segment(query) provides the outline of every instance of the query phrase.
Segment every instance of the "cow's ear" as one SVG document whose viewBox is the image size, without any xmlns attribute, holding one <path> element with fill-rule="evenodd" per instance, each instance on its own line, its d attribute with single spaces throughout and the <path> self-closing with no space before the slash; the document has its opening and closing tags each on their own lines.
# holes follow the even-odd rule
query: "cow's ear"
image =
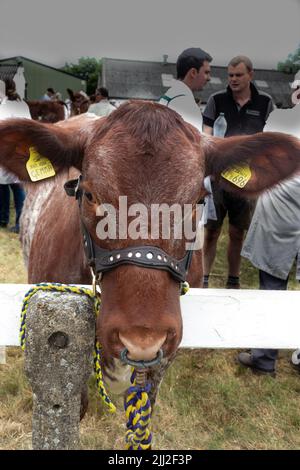
<svg viewBox="0 0 300 470">
<path fill-rule="evenodd" d="M 85 128 L 80 120 L 67 122 L 66 120 L 62 125 L 45 124 L 26 119 L 8 119 L 0 123 L 0 165 L 19 177 L 20 181 L 34 181 L 36 173 L 41 176 L 48 171 L 48 176 L 52 176 L 64 168 L 74 166 L 81 170 L 82 161 L 86 144 L 90 134 L 89 130 Z M 30 172 L 30 163 L 32 163 L 33 172 Z M 45 158 L 38 163 L 39 156 Z M 44 162 L 44 166 L 40 164 Z"/>
<path fill-rule="evenodd" d="M 67 91 L 71 101 L 73 102 L 75 100 L 74 93 L 72 89 L 67 88 Z"/>
<path fill-rule="evenodd" d="M 291 176 L 296 172 L 300 170 L 300 142 L 297 138 L 281 133 L 266 132 L 248 136 L 229 137 L 224 139 L 212 137 L 203 136 L 202 143 L 204 149 L 206 162 L 206 175 L 213 175 L 218 182 L 220 186 L 228 191 L 249 197 L 254 196 L 262 191 Z"/>
</svg>

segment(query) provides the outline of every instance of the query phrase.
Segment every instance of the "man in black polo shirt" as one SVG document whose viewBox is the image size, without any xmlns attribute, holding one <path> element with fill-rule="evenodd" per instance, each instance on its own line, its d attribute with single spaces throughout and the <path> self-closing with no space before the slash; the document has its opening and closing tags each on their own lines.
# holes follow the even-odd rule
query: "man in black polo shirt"
<svg viewBox="0 0 300 470">
<path fill-rule="evenodd" d="M 245 56 L 237 56 L 232 59 L 228 66 L 228 86 L 226 90 L 214 94 L 210 96 L 203 114 L 203 131 L 208 134 L 213 135 L 213 126 L 220 113 L 224 113 L 227 124 L 225 137 L 246 134 L 254 134 L 263 130 L 266 121 L 273 108 L 272 98 L 267 94 L 258 90 L 251 81 L 253 77 L 253 66 L 249 58 Z M 246 199 L 238 198 L 219 188 L 217 183 L 213 183 L 213 192 L 218 220 L 208 220 L 205 231 L 204 254 L 204 287 L 208 287 L 209 275 L 215 258 L 217 243 L 225 216 L 228 212 L 229 222 L 228 271 L 227 288 L 240 288 L 239 278 L 241 258 L 240 256 L 244 235 L 250 224 L 253 206 L 253 202 Z"/>
</svg>

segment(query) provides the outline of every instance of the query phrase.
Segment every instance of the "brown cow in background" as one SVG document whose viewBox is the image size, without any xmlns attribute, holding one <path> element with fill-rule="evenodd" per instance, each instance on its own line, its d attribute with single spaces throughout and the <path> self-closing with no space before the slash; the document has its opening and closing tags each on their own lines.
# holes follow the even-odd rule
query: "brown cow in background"
<svg viewBox="0 0 300 470">
<path fill-rule="evenodd" d="M 69 97 L 71 101 L 71 107 L 70 112 L 71 116 L 76 116 L 80 114 L 86 113 L 90 104 L 89 96 L 83 91 L 75 92 L 72 90 L 68 88 L 67 91 L 69 95 Z"/>
<path fill-rule="evenodd" d="M 58 100 L 48 100 L 50 101 L 42 100 L 27 100 L 26 103 L 28 104 L 32 118 L 33 119 L 41 122 L 50 123 L 55 123 L 63 120 L 70 116 L 76 116 L 87 112 L 90 102 L 88 95 L 84 91 L 74 92 L 70 89 L 67 89 L 68 94 L 70 99 L 70 107 L 62 101 Z"/>
<path fill-rule="evenodd" d="M 296 138 L 278 133 L 267 133 L 223 139 L 200 135 L 194 127 L 186 123 L 176 112 L 158 104 L 141 102 L 127 102 L 106 118 L 93 119 L 85 115 L 53 125 L 24 120 L 10 120 L 0 124 L 0 163 L 24 181 L 30 181 L 26 168 L 30 147 L 34 146 L 39 153 L 51 161 L 57 176 L 51 180 L 28 185 L 28 198 L 24 212 L 23 234 L 31 224 L 31 235 L 27 241 L 29 253 L 28 282 L 34 283 L 42 281 L 91 284 L 91 274 L 84 252 L 81 224 L 83 224 L 94 245 L 107 254 L 106 263 L 113 259 L 113 266 L 102 271 L 101 289 L 102 293 L 101 313 L 97 326 L 97 335 L 102 345 L 107 379 L 115 374 L 120 362 L 120 354 L 126 346 L 130 359 L 150 361 L 162 350 L 163 356 L 161 364 L 148 370 L 148 380 L 152 383 L 151 398 L 153 404 L 164 371 L 174 357 L 182 337 L 182 323 L 179 298 L 180 282 L 169 262 L 182 260 L 186 253 L 186 240 L 163 239 L 153 240 L 150 235 L 144 240 L 107 238 L 101 241 L 97 235 L 97 224 L 102 217 L 97 211 L 102 205 L 109 204 L 118 209 L 118 196 L 127 195 L 129 205 L 143 203 L 147 208 L 154 204 L 195 204 L 205 196 L 203 181 L 205 175 L 213 175 L 226 190 L 248 197 L 257 195 L 300 169 L 300 143 Z M 141 245 L 154 253 L 164 253 L 170 270 L 159 266 L 126 263 Z M 249 164 L 252 176 L 242 189 L 223 178 L 222 171 L 235 164 Z M 201 250 L 195 252 L 189 274 L 191 285 L 199 287 L 202 279 L 201 254 Z M 82 173 L 76 189 L 80 203 L 66 195 L 62 184 Z M 36 221 L 31 221 L 30 202 L 34 203 L 34 193 L 38 194 L 45 184 L 49 186 L 47 194 L 35 210 Z"/>
<path fill-rule="evenodd" d="M 66 106 L 63 101 L 29 100 L 26 102 L 29 107 L 32 119 L 43 122 L 50 123 L 55 123 L 59 121 L 64 120 L 66 115 Z"/>
</svg>

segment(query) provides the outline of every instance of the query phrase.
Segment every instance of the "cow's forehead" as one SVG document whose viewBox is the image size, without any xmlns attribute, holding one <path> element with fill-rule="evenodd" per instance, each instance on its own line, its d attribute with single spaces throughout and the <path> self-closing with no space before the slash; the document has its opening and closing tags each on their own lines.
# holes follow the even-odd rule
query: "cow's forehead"
<svg viewBox="0 0 300 470">
<path fill-rule="evenodd" d="M 69 126 L 80 124 L 80 131 L 86 138 L 82 168 L 83 177 L 101 197 L 104 194 L 128 194 L 146 202 L 160 201 L 189 202 L 195 198 L 203 179 L 204 167 L 204 155 L 201 149 L 201 138 L 199 133 L 191 126 L 183 121 L 177 113 L 163 106 L 154 103 L 132 102 L 122 106 L 107 117 L 98 119 L 88 113 L 70 120 Z"/>
<path fill-rule="evenodd" d="M 144 148 L 139 146 L 139 141 L 120 133 L 118 140 L 112 139 L 107 134 L 104 138 L 94 139 L 86 150 L 83 165 L 83 177 L 102 198 L 104 195 L 113 197 L 117 194 L 125 194 L 137 201 L 152 202 L 180 202 L 185 203 L 194 201 L 200 191 L 204 173 L 204 157 L 201 158 L 200 149 L 185 142 L 181 143 L 177 140 L 175 145 L 167 141 L 156 149 L 151 149 L 147 152 Z"/>
</svg>

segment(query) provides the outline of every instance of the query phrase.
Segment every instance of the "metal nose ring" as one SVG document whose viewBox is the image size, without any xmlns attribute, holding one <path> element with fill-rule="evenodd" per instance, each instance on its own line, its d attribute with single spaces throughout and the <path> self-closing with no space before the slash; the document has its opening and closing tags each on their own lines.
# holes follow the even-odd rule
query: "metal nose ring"
<svg viewBox="0 0 300 470">
<path fill-rule="evenodd" d="M 128 358 L 128 349 L 124 348 L 120 354 L 120 358 L 122 362 L 136 368 L 140 369 L 147 368 L 151 367 L 160 363 L 163 357 L 163 353 L 162 349 L 159 350 L 156 357 L 152 360 L 148 361 L 138 361 L 132 360 Z"/>
</svg>

